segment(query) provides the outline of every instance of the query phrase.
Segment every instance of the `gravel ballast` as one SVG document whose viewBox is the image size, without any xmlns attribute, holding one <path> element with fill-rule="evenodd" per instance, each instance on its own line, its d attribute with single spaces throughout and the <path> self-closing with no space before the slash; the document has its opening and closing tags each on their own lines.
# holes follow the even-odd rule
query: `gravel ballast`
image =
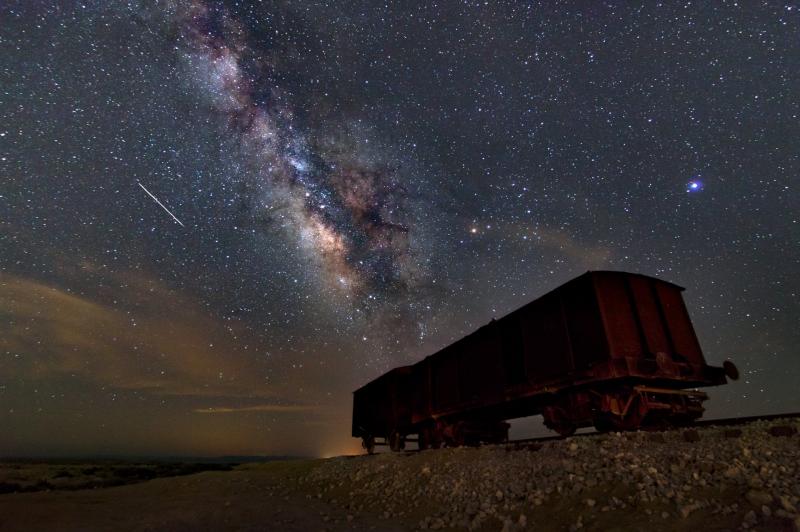
<svg viewBox="0 0 800 532">
<path fill-rule="evenodd" d="M 334 510 L 320 518 L 320 529 L 376 528 L 374 517 L 394 529 L 525 530 L 690 530 L 701 526 L 706 530 L 798 530 L 800 526 L 800 423 L 793 419 L 754 422 L 736 427 L 708 427 L 659 433 L 611 433 L 524 445 L 490 446 L 328 459 L 297 480 L 305 497 L 326 501 Z"/>
</svg>

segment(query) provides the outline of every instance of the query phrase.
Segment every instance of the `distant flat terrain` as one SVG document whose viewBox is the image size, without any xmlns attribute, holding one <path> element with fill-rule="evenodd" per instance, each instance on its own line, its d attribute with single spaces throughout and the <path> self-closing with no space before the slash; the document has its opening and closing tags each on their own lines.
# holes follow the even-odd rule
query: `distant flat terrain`
<svg viewBox="0 0 800 532">
<path fill-rule="evenodd" d="M 331 503 L 317 499 L 309 500 L 297 486 L 297 480 L 319 465 L 321 460 L 298 460 L 265 464 L 244 465 L 230 471 L 208 471 L 187 476 L 160 478 L 128 485 L 96 489 L 13 493 L 0 495 L 0 531 L 61 530 L 87 531 L 92 530 L 161 530 L 165 531 L 226 530 L 324 530 L 323 514 L 332 514 Z M 384 522 L 379 529 L 403 530 L 399 527 L 386 527 Z M 363 520 L 359 529 L 368 529 Z"/>
<path fill-rule="evenodd" d="M 20 460 L 0 462 L 0 494 L 60 490 L 75 490 L 104 488 L 136 483 L 163 477 L 181 476 L 210 470 L 219 471 L 229 471 L 237 464 L 213 463 L 193 463 L 167 462 L 145 463 L 109 460 L 94 462 L 78 460 L 50 461 Z"/>
<path fill-rule="evenodd" d="M 113 487 L 0 494 L 0 531 L 10 530 L 409 530 L 418 529 L 473 530 L 645 530 L 649 532 L 680 530 L 797 530 L 800 525 L 800 438 L 797 420 L 758 421 L 741 427 L 706 427 L 687 432 L 607 434 L 518 446 L 493 446 L 367 456 L 240 465 L 228 471 L 207 471 Z M 54 483 L 58 465 L 48 464 L 45 476 Z"/>
</svg>

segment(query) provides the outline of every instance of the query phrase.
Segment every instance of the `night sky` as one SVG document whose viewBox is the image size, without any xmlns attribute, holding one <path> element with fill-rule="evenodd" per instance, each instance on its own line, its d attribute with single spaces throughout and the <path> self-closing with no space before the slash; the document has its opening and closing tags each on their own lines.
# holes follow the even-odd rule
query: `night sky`
<svg viewBox="0 0 800 532">
<path fill-rule="evenodd" d="M 800 410 L 800 46 L 800 5 L 790 2 L 613 3 L 290 1 L 115 0 L 59 1 L 2 0 L 0 9 L 0 455 L 107 454 L 330 454 L 359 449 L 350 435 L 351 391 L 392 367 L 413 362 L 589 269 L 640 271 L 681 285 L 707 360 L 716 366 L 729 357 L 743 370 L 742 381 L 710 391 L 707 416 L 732 416 Z"/>
</svg>

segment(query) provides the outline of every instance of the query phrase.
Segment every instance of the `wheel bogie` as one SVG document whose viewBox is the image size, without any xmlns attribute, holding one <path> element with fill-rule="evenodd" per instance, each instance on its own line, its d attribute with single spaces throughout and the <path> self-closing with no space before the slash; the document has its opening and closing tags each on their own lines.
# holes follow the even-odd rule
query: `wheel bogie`
<svg viewBox="0 0 800 532">
<path fill-rule="evenodd" d="M 599 432 L 645 430 L 664 430 L 672 426 L 687 426 L 702 415 L 703 409 L 701 403 L 708 397 L 701 392 L 657 388 L 641 385 L 635 385 L 601 390 L 586 390 L 561 397 L 543 409 L 545 425 L 562 435 L 570 435 L 574 427 L 594 426 Z"/>
<path fill-rule="evenodd" d="M 688 426 L 703 413 L 702 403 L 707 397 L 703 392 L 656 388 L 644 385 L 628 385 L 597 389 L 586 389 L 562 392 L 543 404 L 539 410 L 546 426 L 563 437 L 570 437 L 580 428 L 593 426 L 598 432 L 648 430 L 665 430 L 673 426 Z M 409 434 L 416 434 L 419 450 L 504 443 L 508 440 L 508 424 L 503 421 L 488 419 L 453 419 L 439 418 L 414 427 L 392 429 L 378 444 L 373 436 L 364 437 L 362 444 L 369 454 L 373 453 L 376 445 L 387 445 L 392 452 L 404 451 Z"/>
<path fill-rule="evenodd" d="M 395 452 L 402 451 L 405 447 L 405 435 L 401 434 L 400 432 L 395 430 L 391 432 L 388 438 L 388 443 L 390 450 Z"/>
<path fill-rule="evenodd" d="M 366 451 L 370 455 L 374 454 L 375 450 L 376 442 L 374 437 L 370 435 L 362 437 L 362 446 Z"/>
</svg>

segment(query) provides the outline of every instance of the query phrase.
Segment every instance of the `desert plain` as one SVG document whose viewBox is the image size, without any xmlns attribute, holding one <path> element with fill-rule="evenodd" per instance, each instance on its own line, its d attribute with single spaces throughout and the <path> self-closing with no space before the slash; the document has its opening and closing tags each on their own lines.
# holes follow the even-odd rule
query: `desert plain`
<svg viewBox="0 0 800 532">
<path fill-rule="evenodd" d="M 78 531 L 123 530 L 152 531 L 229 530 L 243 531 L 438 530 L 514 531 L 519 530 L 645 530 L 649 532 L 683 530 L 732 530 L 797 531 L 800 527 L 800 421 L 788 419 L 753 422 L 743 426 L 593 435 L 543 442 L 316 459 L 298 459 L 246 464 L 37 463 L 16 460 L 0 466 L 0 531 L 61 530 Z"/>
</svg>

